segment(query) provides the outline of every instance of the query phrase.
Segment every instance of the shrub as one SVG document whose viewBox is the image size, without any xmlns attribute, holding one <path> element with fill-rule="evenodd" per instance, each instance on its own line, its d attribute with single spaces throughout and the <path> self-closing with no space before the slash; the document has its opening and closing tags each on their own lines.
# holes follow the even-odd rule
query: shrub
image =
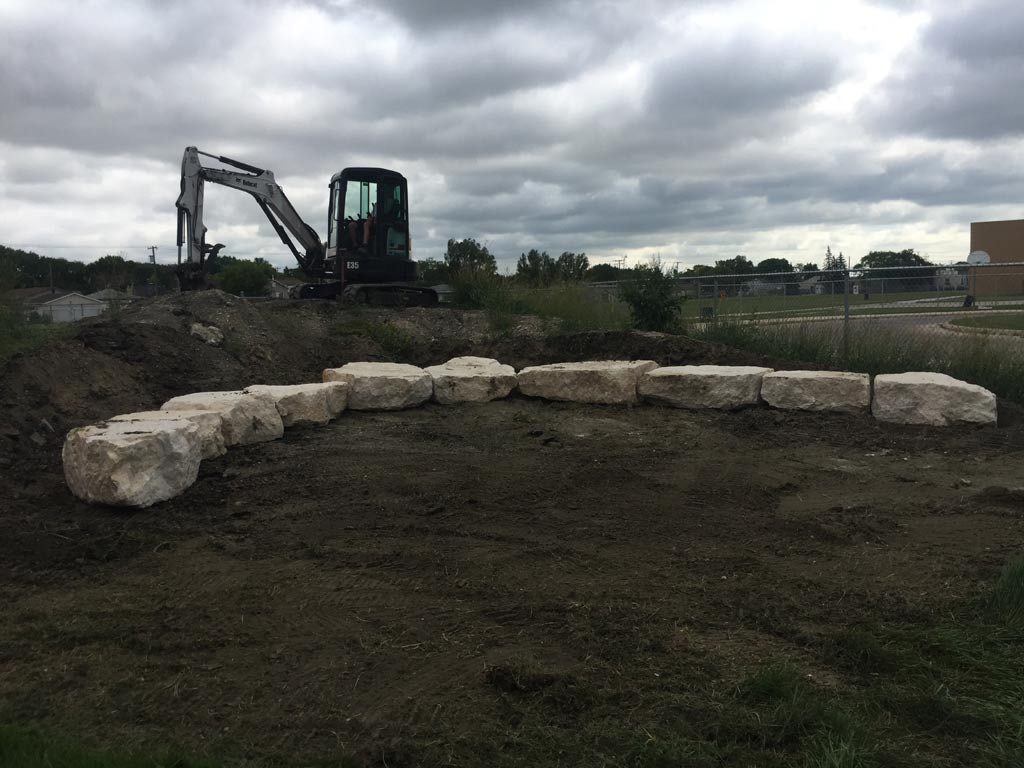
<svg viewBox="0 0 1024 768">
<path fill-rule="evenodd" d="M 677 294 L 673 275 L 663 270 L 660 263 L 656 261 L 648 265 L 640 265 L 633 270 L 633 279 L 623 284 L 620 290 L 620 297 L 629 305 L 634 326 L 641 330 L 671 332 L 679 329 L 681 312 L 681 299 Z"/>
</svg>

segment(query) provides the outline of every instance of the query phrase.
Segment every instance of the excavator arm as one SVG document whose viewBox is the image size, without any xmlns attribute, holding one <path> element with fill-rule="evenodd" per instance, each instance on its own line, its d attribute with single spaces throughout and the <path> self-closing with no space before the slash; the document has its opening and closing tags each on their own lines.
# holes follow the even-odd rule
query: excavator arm
<svg viewBox="0 0 1024 768">
<path fill-rule="evenodd" d="M 324 263 L 324 246 L 315 230 L 302 220 L 275 179 L 273 173 L 232 159 L 203 152 L 194 147 L 186 147 L 182 162 L 180 194 L 176 202 L 179 276 L 182 290 L 198 289 L 205 284 L 208 264 L 224 245 L 209 245 L 205 243 L 206 228 L 203 221 L 204 185 L 207 181 L 243 191 L 254 197 L 284 243 L 292 252 L 303 271 L 311 278 L 322 275 Z M 203 165 L 200 156 L 209 157 L 239 170 L 212 168 Z"/>
</svg>

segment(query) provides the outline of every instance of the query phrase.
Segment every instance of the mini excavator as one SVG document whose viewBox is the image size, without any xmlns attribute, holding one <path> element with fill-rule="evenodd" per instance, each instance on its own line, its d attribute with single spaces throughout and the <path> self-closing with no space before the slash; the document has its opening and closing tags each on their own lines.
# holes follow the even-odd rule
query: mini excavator
<svg viewBox="0 0 1024 768">
<path fill-rule="evenodd" d="M 183 292 L 208 287 L 208 268 L 224 245 L 207 245 L 203 214 L 204 183 L 211 182 L 250 194 L 256 201 L 298 263 L 308 281 L 293 293 L 298 298 L 339 299 L 377 305 L 434 306 L 439 300 L 433 289 L 415 285 L 416 265 L 411 258 L 407 182 L 400 173 L 382 168 L 364 167 L 346 168 L 330 178 L 327 241 L 322 241 L 316 231 L 300 217 L 270 171 L 188 146 L 183 155 L 180 194 L 177 200 L 178 278 Z M 208 157 L 229 168 L 209 167 L 200 158 Z"/>
</svg>

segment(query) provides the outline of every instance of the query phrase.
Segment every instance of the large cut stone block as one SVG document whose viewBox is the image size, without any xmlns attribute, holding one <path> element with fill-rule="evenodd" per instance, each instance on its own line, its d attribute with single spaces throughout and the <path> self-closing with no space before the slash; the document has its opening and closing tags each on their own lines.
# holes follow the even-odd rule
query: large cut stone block
<svg viewBox="0 0 1024 768">
<path fill-rule="evenodd" d="M 662 367 L 647 373 L 640 379 L 639 390 L 641 395 L 648 400 L 677 407 L 693 409 L 713 408 L 720 409 L 734 409 L 759 403 L 763 377 L 773 369 L 769 368 L 742 366 L 695 365 Z"/>
<path fill-rule="evenodd" d="M 248 393 L 241 391 L 223 391 L 194 393 L 173 398 L 162 405 L 163 410 L 214 410 L 222 416 L 225 441 L 226 446 L 251 444 L 280 438 L 283 434 L 284 426 L 274 400 L 270 395 Z"/>
<path fill-rule="evenodd" d="M 463 402 L 484 402 L 507 397 L 516 386 L 517 381 L 514 368 L 500 363 L 495 359 L 468 356 L 454 358 L 441 365 L 429 367 L 424 370 L 433 378 L 433 396 L 436 403 L 451 404 Z"/>
<path fill-rule="evenodd" d="M 123 506 L 145 507 L 171 498 L 181 493 L 195 482 L 202 457 L 202 443 L 200 426 L 186 418 L 160 421 L 130 422 L 111 422 L 74 429 L 69 432 L 63 448 L 63 463 L 66 481 L 75 496 L 89 502 Z"/>
<path fill-rule="evenodd" d="M 871 383 L 869 374 L 826 371 L 776 371 L 764 375 L 761 386 L 761 397 L 769 405 L 776 408 L 816 411 L 856 412 L 868 409 L 871 403 Z"/>
<path fill-rule="evenodd" d="M 211 459 L 222 455 L 227 452 L 223 430 L 223 418 L 220 413 L 210 410 L 160 410 L 139 412 L 114 416 L 109 421 L 113 423 L 123 422 L 138 425 L 140 430 L 144 430 L 147 423 L 183 420 L 196 424 L 199 429 L 199 437 L 201 445 L 202 459 Z"/>
<path fill-rule="evenodd" d="M 927 372 L 910 372 L 908 373 L 879 375 L 875 377 L 872 413 L 878 419 L 886 422 L 943 426 L 955 423 L 970 423 L 995 424 L 997 419 L 997 400 L 994 394 L 980 386 L 961 381 L 944 374 Z"/>
<path fill-rule="evenodd" d="M 654 361 L 584 361 L 527 367 L 520 371 L 517 377 L 520 392 L 525 395 L 553 400 L 606 404 L 628 404 L 639 402 L 637 387 L 639 379 L 644 373 L 658 367 Z"/>
<path fill-rule="evenodd" d="M 275 402 L 285 427 L 301 424 L 325 424 L 342 412 L 346 406 L 349 384 L 346 380 L 333 382 L 292 385 L 254 385 L 247 388 L 244 392 L 271 396 Z"/>
<path fill-rule="evenodd" d="M 389 363 L 360 362 L 347 364 L 339 368 L 323 370 L 323 381 L 346 381 L 350 383 L 348 398 L 348 408 L 352 410 L 396 410 L 418 406 L 429 400 L 433 393 L 433 381 L 429 373 L 418 367 L 405 364 Z"/>
</svg>

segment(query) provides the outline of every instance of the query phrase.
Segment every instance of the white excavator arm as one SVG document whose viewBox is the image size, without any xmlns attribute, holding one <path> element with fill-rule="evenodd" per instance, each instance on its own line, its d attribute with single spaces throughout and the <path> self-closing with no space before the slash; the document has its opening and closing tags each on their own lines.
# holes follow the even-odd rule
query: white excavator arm
<svg viewBox="0 0 1024 768">
<path fill-rule="evenodd" d="M 201 287 L 205 284 L 208 261 L 216 255 L 223 245 L 207 245 L 205 241 L 206 229 L 203 221 L 204 183 L 208 181 L 243 191 L 253 196 L 283 241 L 292 252 L 300 266 L 310 277 L 318 275 L 323 268 L 324 246 L 315 230 L 302 220 L 280 187 L 276 184 L 273 173 L 232 159 L 199 151 L 196 147 L 186 147 L 182 161 L 181 190 L 175 205 L 178 211 L 177 232 L 179 275 L 182 291 Z M 234 170 L 207 167 L 202 164 L 201 155 L 238 169 Z"/>
</svg>

